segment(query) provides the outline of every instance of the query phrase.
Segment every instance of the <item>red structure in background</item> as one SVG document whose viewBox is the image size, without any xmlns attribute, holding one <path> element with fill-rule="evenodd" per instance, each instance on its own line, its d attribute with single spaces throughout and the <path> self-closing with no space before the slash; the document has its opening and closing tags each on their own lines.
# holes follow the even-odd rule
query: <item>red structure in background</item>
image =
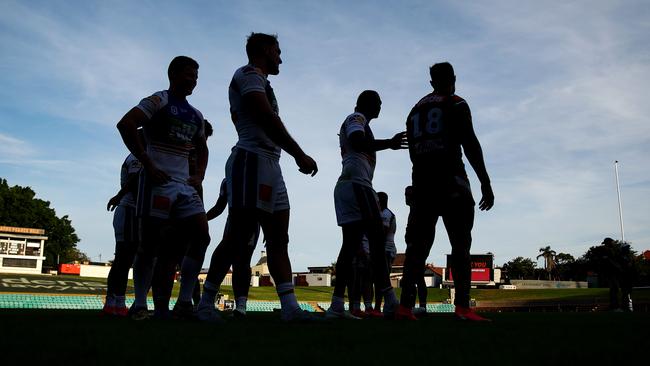
<svg viewBox="0 0 650 366">
<path fill-rule="evenodd" d="M 80 275 L 80 264 L 60 264 L 59 267 L 59 274 L 78 275 Z"/>
<path fill-rule="evenodd" d="M 471 255 L 471 278 L 472 284 L 479 283 L 487 283 L 494 280 L 493 269 L 494 258 L 493 254 L 479 254 L 475 255 Z M 446 281 L 453 281 L 453 277 L 451 267 L 451 255 L 447 255 Z"/>
</svg>

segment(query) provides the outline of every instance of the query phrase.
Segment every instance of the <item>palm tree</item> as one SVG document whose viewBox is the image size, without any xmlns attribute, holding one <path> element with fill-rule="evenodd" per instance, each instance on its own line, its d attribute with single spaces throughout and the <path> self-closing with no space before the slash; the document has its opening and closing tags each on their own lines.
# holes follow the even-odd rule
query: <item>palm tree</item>
<svg viewBox="0 0 650 366">
<path fill-rule="evenodd" d="M 544 267 L 548 274 L 550 281 L 551 279 L 551 272 L 555 269 L 556 263 L 555 259 L 556 253 L 550 246 L 548 246 L 539 249 L 540 254 L 535 258 L 540 259 L 538 258 L 543 257 L 545 261 L 544 263 Z"/>
</svg>

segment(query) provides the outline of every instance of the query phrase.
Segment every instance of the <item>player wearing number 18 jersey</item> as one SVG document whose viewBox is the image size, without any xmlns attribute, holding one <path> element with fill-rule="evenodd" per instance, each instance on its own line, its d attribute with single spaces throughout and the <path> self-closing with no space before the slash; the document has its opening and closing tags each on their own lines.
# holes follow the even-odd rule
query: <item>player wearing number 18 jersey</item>
<svg viewBox="0 0 650 366">
<path fill-rule="evenodd" d="M 407 119 L 407 136 L 412 166 L 413 202 L 410 209 L 409 238 L 410 244 L 407 248 L 403 281 L 404 287 L 397 316 L 413 320 L 412 311 L 415 301 L 415 283 L 423 274 L 425 262 L 433 243 L 437 218 L 442 217 L 452 248 L 452 262 L 451 266 L 456 292 L 456 316 L 461 319 L 474 320 L 486 320 L 469 310 L 471 231 L 474 219 L 474 202 L 462 158 L 463 151 L 481 182 L 482 199 L 479 203 L 480 210 L 488 210 L 493 206 L 494 198 L 488 174 L 485 167 L 481 147 L 473 129 L 470 110 L 466 101 L 455 94 L 455 77 L 453 67 L 447 62 L 433 65 L 430 69 L 431 84 L 435 90 L 423 98 L 413 107 Z"/>
</svg>

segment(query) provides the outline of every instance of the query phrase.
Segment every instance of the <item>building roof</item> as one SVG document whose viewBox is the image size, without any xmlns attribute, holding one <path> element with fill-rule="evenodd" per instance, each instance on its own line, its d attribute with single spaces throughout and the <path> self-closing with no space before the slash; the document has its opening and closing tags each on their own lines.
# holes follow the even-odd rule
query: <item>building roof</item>
<svg viewBox="0 0 650 366">
<path fill-rule="evenodd" d="M 405 253 L 397 253 L 393 262 L 393 266 L 402 267 L 404 266 L 405 260 Z"/>
<path fill-rule="evenodd" d="M 261 256 L 256 265 L 254 266 L 258 266 L 267 264 L 268 260 L 267 258 L 266 251 L 264 250 L 261 251 Z"/>
<path fill-rule="evenodd" d="M 44 235 L 46 230 L 42 229 L 30 228 L 17 227 L 7 226 L 0 226 L 0 232 L 7 233 L 27 234 L 34 235 Z"/>
</svg>

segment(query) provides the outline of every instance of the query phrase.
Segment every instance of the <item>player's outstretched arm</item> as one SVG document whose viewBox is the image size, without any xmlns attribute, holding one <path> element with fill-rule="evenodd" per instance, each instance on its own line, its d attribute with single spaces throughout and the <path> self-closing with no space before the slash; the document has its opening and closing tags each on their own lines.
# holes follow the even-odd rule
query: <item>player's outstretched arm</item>
<svg viewBox="0 0 650 366">
<path fill-rule="evenodd" d="M 349 137 L 350 144 L 355 151 L 360 152 L 372 152 L 390 149 L 395 150 L 408 148 L 406 132 L 399 132 L 390 139 L 378 139 L 372 140 L 367 138 L 363 132 L 359 131 L 354 131 Z"/>
<path fill-rule="evenodd" d="M 134 107 L 118 122 L 117 127 L 126 146 L 133 155 L 140 161 L 150 177 L 157 183 L 162 183 L 167 182 L 170 178 L 167 174 L 157 168 L 155 165 L 147 155 L 143 146 L 139 139 L 137 129 L 141 122 L 148 119 L 144 113 L 139 109 Z"/>
<path fill-rule="evenodd" d="M 273 110 L 264 92 L 251 92 L 244 95 L 244 104 L 247 110 L 251 113 L 253 120 L 263 128 L 269 138 L 283 150 L 292 156 L 295 160 L 300 172 L 313 176 L 317 173 L 318 169 L 316 162 L 309 156 L 305 154 L 298 144 L 291 136 L 278 115 Z"/>
</svg>

